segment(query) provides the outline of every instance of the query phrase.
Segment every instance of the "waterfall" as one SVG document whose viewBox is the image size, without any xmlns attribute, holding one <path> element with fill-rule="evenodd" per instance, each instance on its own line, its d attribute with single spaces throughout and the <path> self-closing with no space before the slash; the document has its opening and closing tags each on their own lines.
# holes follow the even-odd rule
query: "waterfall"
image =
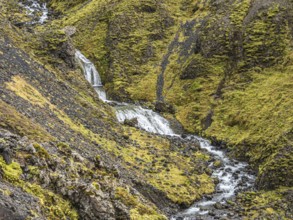
<svg viewBox="0 0 293 220">
<path fill-rule="evenodd" d="M 132 119 L 136 118 L 138 121 L 138 126 L 143 129 L 149 132 L 162 134 L 169 135 L 173 135 L 174 133 L 170 127 L 169 122 L 164 118 L 157 113 L 151 110 L 140 107 L 142 106 L 131 105 L 131 104 L 115 102 L 116 115 L 119 122 L 123 123 L 125 119 Z M 76 61 L 82 69 L 86 79 L 93 86 L 95 90 L 98 94 L 100 99 L 105 102 L 111 103 L 113 101 L 107 100 L 106 93 L 103 87 L 100 76 L 93 63 L 84 56 L 81 52 L 77 50 L 75 54 Z"/>
<path fill-rule="evenodd" d="M 149 132 L 167 135 L 174 135 L 174 133 L 172 129 L 171 129 L 168 121 L 157 113 L 151 110 L 147 109 L 145 109 L 139 106 L 129 105 L 125 105 L 119 106 L 119 104 L 116 108 L 116 115 L 117 117 L 119 122 L 123 123 L 125 119 L 131 120 L 132 119 L 136 118 L 138 122 L 138 126 Z"/>
<path fill-rule="evenodd" d="M 95 90 L 98 94 L 99 98 L 104 101 L 107 101 L 106 93 L 103 87 L 101 79 L 99 74 L 93 63 L 84 56 L 81 52 L 77 50 L 75 54 L 75 57 L 77 62 L 82 69 L 84 73 L 86 80 L 93 86 Z"/>
<path fill-rule="evenodd" d="M 254 185 L 255 176 L 248 173 L 248 165 L 245 163 L 232 160 L 222 151 L 211 145 L 209 141 L 194 135 L 189 135 L 185 138 L 188 140 L 196 139 L 200 144 L 200 148 L 207 150 L 214 159 L 221 162 L 222 166 L 218 167 L 214 167 L 213 161 L 208 166 L 214 170 L 212 176 L 218 179 L 219 183 L 216 188 L 216 192 L 208 198 L 204 198 L 196 203 L 188 209 L 170 218 L 173 220 L 190 220 L 197 219 L 197 216 L 205 216 L 209 219 L 214 219 L 209 217 L 209 210 L 213 210 L 213 205 L 217 203 L 225 204 L 227 199 L 234 197 L 237 193 L 237 191 L 242 191 L 250 188 Z M 76 58 L 84 73 L 85 77 L 94 87 L 98 94 L 100 99 L 106 102 L 114 103 L 115 105 L 116 114 L 118 121 L 122 123 L 126 120 L 137 119 L 138 127 L 152 133 L 156 133 L 162 135 L 177 136 L 179 139 L 179 135 L 175 134 L 171 128 L 169 122 L 159 114 L 149 109 L 141 108 L 143 107 L 130 104 L 111 101 L 106 99 L 106 94 L 103 88 L 99 74 L 95 67 L 80 51 L 76 51 Z"/>
</svg>

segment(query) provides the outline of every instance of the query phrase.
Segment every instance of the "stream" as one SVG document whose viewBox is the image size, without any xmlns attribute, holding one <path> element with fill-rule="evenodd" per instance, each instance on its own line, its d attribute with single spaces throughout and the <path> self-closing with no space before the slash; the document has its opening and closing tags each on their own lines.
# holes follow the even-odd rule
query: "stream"
<svg viewBox="0 0 293 220">
<path fill-rule="evenodd" d="M 228 199 L 234 198 L 237 193 L 253 188 L 255 177 L 249 170 L 248 164 L 231 159 L 222 150 L 218 150 L 215 146 L 212 146 L 208 140 L 194 135 L 188 135 L 184 138 L 191 141 L 195 139 L 200 143 L 200 147 L 208 152 L 214 159 L 214 161 L 218 161 L 220 165 L 215 167 L 213 161 L 208 166 L 213 170 L 212 177 L 217 178 L 219 182 L 215 189 L 215 193 L 202 199 L 186 210 L 171 217 L 171 220 L 184 220 L 207 219 L 216 219 L 214 217 L 215 205 L 225 205 Z M 146 131 L 163 135 L 175 136 L 179 137 L 179 135 L 173 132 L 168 121 L 156 112 L 136 105 L 124 103 L 115 102 L 107 99 L 106 93 L 102 85 L 100 76 L 93 63 L 84 56 L 80 51 L 76 51 L 75 58 L 82 69 L 87 80 L 92 85 L 102 101 L 109 103 L 114 102 L 118 121 L 122 123 L 126 120 L 137 119 L 138 127 Z M 217 213 L 223 217 L 227 216 L 226 212 L 217 210 Z"/>
<path fill-rule="evenodd" d="M 206 196 L 192 205 L 191 207 L 171 217 L 170 220 L 180 220 L 219 219 L 222 217 L 229 217 L 226 209 L 224 208 L 220 209 L 215 207 L 224 207 L 228 200 L 236 196 L 238 192 L 242 192 L 252 188 L 254 184 L 255 176 L 251 172 L 247 163 L 237 161 L 229 158 L 223 150 L 219 150 L 216 146 L 211 145 L 209 141 L 203 138 L 193 135 L 187 135 L 184 139 L 192 141 L 197 140 L 200 144 L 201 149 L 205 150 L 215 159 L 209 164 L 209 168 L 213 170 L 212 177 L 219 179 L 214 194 Z M 126 119 L 129 120 L 136 119 L 137 121 L 138 127 L 148 132 L 164 135 L 181 137 L 173 131 L 168 121 L 159 114 L 153 111 L 134 104 L 122 103 L 114 101 L 108 100 L 99 74 L 93 63 L 84 56 L 81 52 L 77 50 L 75 56 L 77 62 L 81 68 L 87 81 L 91 84 L 101 100 L 114 106 L 117 118 L 120 123 L 123 123 Z M 35 0 L 28 0 L 20 4 L 27 10 L 27 14 L 33 18 L 34 18 L 37 13 L 37 19 L 32 20 L 31 24 L 37 23 L 42 24 L 48 19 L 48 10 L 45 3 L 39 3 Z M 219 166 L 215 166 L 214 161 L 218 161 Z"/>
<path fill-rule="evenodd" d="M 24 0 L 22 1 L 18 4 L 26 10 L 26 14 L 33 19 L 29 22 L 27 22 L 27 24 L 32 25 L 39 23 L 39 24 L 43 24 L 48 18 L 48 14 L 49 12 L 47 8 L 47 4 L 46 3 L 42 3 L 36 0 L 28 0 L 24 1 Z"/>
</svg>

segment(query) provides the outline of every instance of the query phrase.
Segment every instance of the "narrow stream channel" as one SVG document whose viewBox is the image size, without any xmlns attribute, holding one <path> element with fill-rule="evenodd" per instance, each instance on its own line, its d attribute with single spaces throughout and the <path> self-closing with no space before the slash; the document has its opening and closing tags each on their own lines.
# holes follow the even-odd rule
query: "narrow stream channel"
<svg viewBox="0 0 293 220">
<path fill-rule="evenodd" d="M 185 139 L 192 141 L 195 139 L 200 143 L 200 147 L 208 152 L 220 165 L 215 167 L 213 161 L 208 165 L 213 171 L 212 176 L 218 179 L 219 181 L 214 194 L 204 198 L 196 203 L 188 209 L 170 218 L 173 220 L 185 220 L 202 219 L 215 219 L 210 216 L 215 204 L 225 204 L 227 200 L 235 196 L 239 192 L 244 191 L 252 187 L 253 187 L 255 176 L 248 172 L 248 164 L 228 158 L 224 152 L 211 145 L 209 141 L 200 137 L 193 135 L 188 135 Z M 123 123 L 125 119 L 131 120 L 132 119 L 137 119 L 140 128 L 149 132 L 154 133 L 179 137 L 179 135 L 173 132 L 168 121 L 160 115 L 152 110 L 143 108 L 143 107 L 131 104 L 115 102 L 116 115 L 119 122 Z M 90 82 L 95 89 L 101 100 L 105 102 L 111 103 L 111 100 L 107 100 L 105 91 L 103 88 L 100 76 L 93 63 L 84 56 L 80 51 L 76 51 L 76 59 L 83 71 L 86 79 Z M 224 212 L 219 214 L 223 216 L 228 215 Z"/>
<path fill-rule="evenodd" d="M 36 0 L 24 0 L 20 1 L 19 5 L 25 9 L 26 9 L 26 13 L 28 16 L 32 18 L 33 19 L 29 22 L 26 23 L 30 25 L 31 25 L 39 23 L 39 24 L 43 24 L 48 18 L 48 10 L 47 5 L 46 3 L 42 3 Z"/>
<path fill-rule="evenodd" d="M 249 189 L 253 187 L 255 179 L 255 176 L 251 173 L 247 164 L 228 158 L 224 151 L 218 149 L 214 146 L 212 146 L 208 140 L 194 135 L 189 135 L 184 138 L 191 141 L 196 140 L 200 143 L 200 147 L 208 152 L 214 159 L 209 165 L 209 168 L 213 170 L 212 176 L 218 179 L 219 183 L 216 187 L 214 194 L 205 197 L 186 210 L 179 213 L 171 217 L 171 220 L 180 220 L 219 219 L 219 214 L 222 218 L 228 215 L 225 209 L 215 211 L 215 205 L 222 205 L 226 204 L 227 200 L 233 198 L 238 193 Z M 136 105 L 112 101 L 107 99 L 106 93 L 103 87 L 100 76 L 93 63 L 84 56 L 80 51 L 76 51 L 75 56 L 77 62 L 82 69 L 85 77 L 89 83 L 93 86 L 100 99 L 105 102 L 114 104 L 116 111 L 116 115 L 119 122 L 123 123 L 125 119 L 137 119 L 140 128 L 149 132 L 164 135 L 175 136 L 180 137 L 172 129 L 168 121 L 156 112 Z M 48 19 L 48 10 L 45 3 L 42 4 L 35 0 L 26 0 L 25 4 L 21 3 L 23 7 L 27 9 L 29 15 L 32 15 L 37 12 L 40 14 L 39 19 L 35 22 L 42 24 Z M 219 166 L 214 166 L 214 161 L 218 161 Z M 215 217 L 215 212 L 216 212 L 218 216 Z"/>
</svg>

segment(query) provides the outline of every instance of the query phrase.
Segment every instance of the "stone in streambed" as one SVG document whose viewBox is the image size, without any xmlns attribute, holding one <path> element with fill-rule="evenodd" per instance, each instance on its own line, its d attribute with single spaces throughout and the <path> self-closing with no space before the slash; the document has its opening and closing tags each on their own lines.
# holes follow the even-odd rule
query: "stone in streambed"
<svg viewBox="0 0 293 220">
<path fill-rule="evenodd" d="M 214 167 L 217 168 L 221 167 L 222 166 L 222 162 L 220 160 L 216 160 L 213 164 Z"/>
<path fill-rule="evenodd" d="M 138 124 L 138 119 L 136 118 L 132 118 L 134 119 L 125 119 L 123 123 L 126 125 L 133 127 L 136 127 Z"/>
</svg>

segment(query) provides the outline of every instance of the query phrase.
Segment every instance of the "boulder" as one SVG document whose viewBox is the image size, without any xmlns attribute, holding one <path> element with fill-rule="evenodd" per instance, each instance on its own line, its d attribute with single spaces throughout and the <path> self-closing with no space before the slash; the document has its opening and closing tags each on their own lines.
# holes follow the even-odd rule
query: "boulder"
<svg viewBox="0 0 293 220">
<path fill-rule="evenodd" d="M 132 118 L 134 119 L 125 119 L 123 123 L 126 125 L 133 127 L 137 127 L 138 123 L 138 119 L 136 118 Z"/>
</svg>

